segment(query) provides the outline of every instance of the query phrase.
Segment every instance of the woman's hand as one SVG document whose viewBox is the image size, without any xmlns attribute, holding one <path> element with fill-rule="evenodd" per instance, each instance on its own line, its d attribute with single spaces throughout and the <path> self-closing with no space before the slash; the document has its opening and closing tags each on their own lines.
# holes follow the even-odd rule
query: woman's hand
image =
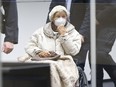
<svg viewBox="0 0 116 87">
<path fill-rule="evenodd" d="M 44 58 L 45 57 L 50 57 L 51 55 L 49 51 L 42 51 L 38 54 L 39 56 Z"/>
<path fill-rule="evenodd" d="M 57 30 L 60 35 L 64 36 L 65 34 L 66 32 L 67 34 L 66 28 L 62 25 L 61 25 L 57 27 Z"/>
</svg>

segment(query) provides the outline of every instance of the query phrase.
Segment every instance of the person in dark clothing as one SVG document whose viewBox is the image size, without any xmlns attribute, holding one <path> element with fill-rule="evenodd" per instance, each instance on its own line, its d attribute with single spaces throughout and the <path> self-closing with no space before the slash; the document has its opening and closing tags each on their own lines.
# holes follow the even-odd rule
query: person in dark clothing
<svg viewBox="0 0 116 87">
<path fill-rule="evenodd" d="M 116 23 L 115 25 L 116 21 L 116 3 L 113 3 L 112 0 L 105 0 L 107 1 L 103 0 L 97 0 L 96 3 L 96 18 L 97 22 L 96 27 L 96 87 L 103 87 L 103 78 L 104 74 L 103 69 L 106 71 L 111 78 L 111 79 L 114 83 L 115 87 L 116 87 L 116 64 L 112 57 L 111 57 L 110 53 L 112 49 L 112 47 L 115 41 L 116 37 Z"/>
<path fill-rule="evenodd" d="M 50 4 L 49 11 L 50 12 L 53 7 L 57 5 L 62 5 L 66 7 L 67 7 L 67 8 L 70 12 L 70 17 L 69 21 L 74 25 L 77 31 L 81 34 L 83 38 L 82 40 L 83 44 L 82 42 L 82 47 L 79 53 L 79 55 L 78 53 L 75 57 L 74 55 L 73 57 L 77 65 L 78 66 L 79 66 L 84 70 L 85 63 L 86 57 L 86 55 L 89 49 L 90 29 L 90 11 L 89 4 L 89 0 L 73 0 L 69 3 L 68 1 L 71 1 L 69 0 L 52 0 Z M 47 22 L 49 22 L 48 20 L 47 18 Z"/>
<path fill-rule="evenodd" d="M 3 0 L 0 2 L 1 6 L 0 7 L 3 9 L 0 9 L 0 16 L 1 24 L 0 25 L 1 29 L 0 27 L 1 33 L 5 34 L 4 42 L 3 45 L 2 49 L 4 53 L 8 54 L 9 53 L 13 50 L 14 47 L 15 46 L 13 45 L 18 43 L 18 20 L 17 7 L 16 0 Z"/>
<path fill-rule="evenodd" d="M 74 57 L 74 58 L 76 61 L 77 66 L 79 66 L 83 69 L 81 70 L 84 70 L 86 59 L 87 53 L 90 49 L 90 8 L 88 4 L 88 7 L 86 9 L 86 13 L 82 24 L 79 30 L 79 32 L 83 37 L 83 41 L 82 46 L 79 53 L 75 56 Z"/>
</svg>

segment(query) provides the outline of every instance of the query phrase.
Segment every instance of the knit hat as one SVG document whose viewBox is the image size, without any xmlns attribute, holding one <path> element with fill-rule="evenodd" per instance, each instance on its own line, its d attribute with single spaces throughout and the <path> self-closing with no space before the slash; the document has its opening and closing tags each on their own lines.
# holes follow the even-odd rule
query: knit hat
<svg viewBox="0 0 116 87">
<path fill-rule="evenodd" d="M 58 5 L 54 7 L 49 14 L 49 20 L 52 21 L 52 18 L 55 13 L 59 11 L 65 11 L 68 17 L 69 17 L 70 13 L 69 12 L 65 7 L 61 5 Z"/>
</svg>

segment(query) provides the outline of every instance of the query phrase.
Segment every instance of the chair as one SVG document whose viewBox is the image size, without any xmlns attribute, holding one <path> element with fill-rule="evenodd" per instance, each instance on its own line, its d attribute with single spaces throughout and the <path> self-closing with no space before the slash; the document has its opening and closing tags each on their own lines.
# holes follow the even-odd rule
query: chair
<svg viewBox="0 0 116 87">
<path fill-rule="evenodd" d="M 79 87 L 89 87 L 87 78 L 85 72 L 80 68 L 82 67 L 77 66 L 79 71 Z"/>
</svg>

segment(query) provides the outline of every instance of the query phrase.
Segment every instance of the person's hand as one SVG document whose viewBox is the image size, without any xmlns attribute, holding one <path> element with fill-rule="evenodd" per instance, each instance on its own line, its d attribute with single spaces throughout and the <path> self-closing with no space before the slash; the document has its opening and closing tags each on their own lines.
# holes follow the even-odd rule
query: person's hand
<svg viewBox="0 0 116 87">
<path fill-rule="evenodd" d="M 7 54 L 9 54 L 14 48 L 14 44 L 10 42 L 4 42 L 3 44 L 2 51 Z"/>
<path fill-rule="evenodd" d="M 42 51 L 38 54 L 39 56 L 44 58 L 45 57 L 50 57 L 51 55 L 49 51 Z"/>
<path fill-rule="evenodd" d="M 81 40 L 83 44 L 84 41 L 84 37 L 85 36 L 81 35 Z"/>
<path fill-rule="evenodd" d="M 96 18 L 96 25 L 99 25 L 99 22 Z"/>
<path fill-rule="evenodd" d="M 60 35 L 62 36 L 66 35 L 64 34 L 67 33 L 66 28 L 62 25 L 61 25 L 57 27 L 57 30 Z"/>
</svg>

